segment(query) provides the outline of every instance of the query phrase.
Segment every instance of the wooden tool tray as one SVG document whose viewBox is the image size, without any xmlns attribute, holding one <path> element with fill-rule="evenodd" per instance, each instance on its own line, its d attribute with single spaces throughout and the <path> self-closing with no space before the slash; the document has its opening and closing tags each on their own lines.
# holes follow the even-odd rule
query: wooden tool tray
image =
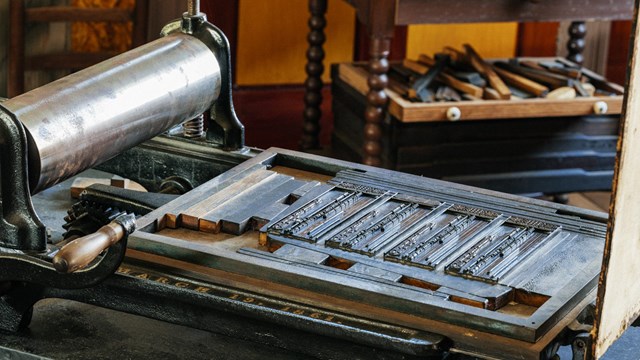
<svg viewBox="0 0 640 360">
<path fill-rule="evenodd" d="M 550 107 L 548 99 L 489 101 L 484 100 L 430 103 L 413 103 L 388 90 L 391 97 L 388 114 L 382 124 L 381 153 L 382 167 L 479 187 L 518 194 L 544 193 L 551 194 L 581 191 L 598 191 L 610 189 L 618 136 L 619 110 L 621 96 L 605 98 L 609 102 L 607 114 L 594 115 L 593 106 L 600 98 L 578 98 L 574 100 L 554 100 L 563 106 Z M 362 161 L 364 144 L 365 112 L 368 105 L 366 92 L 366 69 L 352 64 L 337 64 L 332 66 L 332 107 L 334 115 L 332 138 L 332 155 L 342 159 L 357 162 Z M 453 107 L 461 108 L 461 121 L 444 120 L 447 109 Z M 490 117 L 471 119 L 469 108 L 474 109 L 473 115 L 490 112 Z M 565 112 L 562 116 L 543 116 L 556 108 Z M 566 112 L 575 110 L 578 103 L 586 106 L 581 114 Z M 503 110 L 524 106 L 529 113 Z M 437 117 L 423 117 L 418 113 L 437 112 Z M 413 111 L 410 122 L 405 116 Z M 504 104 L 508 107 L 493 106 L 489 104 Z M 400 103 L 410 107 L 402 109 Z"/>
<path fill-rule="evenodd" d="M 459 121 L 493 119 L 504 119 L 583 116 L 587 115 L 620 114 L 622 106 L 623 95 L 600 97 L 578 97 L 574 99 L 562 100 L 553 100 L 541 98 L 510 100 L 488 100 L 422 103 L 409 101 L 396 92 L 390 89 L 385 89 L 389 97 L 388 113 L 400 121 L 405 123 L 419 122 L 450 121 L 446 112 L 455 107 L 459 109 L 460 113 Z M 368 73 L 365 67 L 365 63 L 340 63 L 338 67 L 338 75 L 340 79 L 348 84 L 365 97 L 369 89 L 367 82 Z M 597 110 L 600 102 L 606 103 L 606 111 Z M 549 58 L 519 58 L 522 59 L 549 60 Z M 608 83 L 612 86 L 621 89 L 619 85 Z"/>
</svg>

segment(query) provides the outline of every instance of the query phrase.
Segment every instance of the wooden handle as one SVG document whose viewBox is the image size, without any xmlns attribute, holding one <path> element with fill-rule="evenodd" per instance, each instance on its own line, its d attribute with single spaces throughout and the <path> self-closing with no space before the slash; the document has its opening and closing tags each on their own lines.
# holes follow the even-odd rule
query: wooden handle
<svg viewBox="0 0 640 360">
<path fill-rule="evenodd" d="M 470 44 L 464 44 L 463 46 L 469 59 L 470 63 L 474 69 L 483 75 L 488 81 L 491 86 L 499 96 L 499 98 L 507 100 L 511 98 L 511 92 L 507 86 L 498 75 L 494 72 L 492 67 L 482 59 Z"/>
<path fill-rule="evenodd" d="M 520 89 L 535 95 L 538 97 L 545 97 L 549 92 L 549 88 L 541 84 L 535 82 L 529 79 L 519 75 L 497 67 L 493 67 L 493 69 L 505 82 L 509 83 L 513 86 Z"/>
<path fill-rule="evenodd" d="M 94 233 L 77 239 L 63 246 L 53 259 L 53 266 L 58 272 L 67 273 L 72 273 L 87 266 L 100 255 L 100 253 L 119 241 L 125 236 L 126 232 L 125 228 L 119 223 L 115 222 L 109 224 L 104 226 Z"/>
</svg>

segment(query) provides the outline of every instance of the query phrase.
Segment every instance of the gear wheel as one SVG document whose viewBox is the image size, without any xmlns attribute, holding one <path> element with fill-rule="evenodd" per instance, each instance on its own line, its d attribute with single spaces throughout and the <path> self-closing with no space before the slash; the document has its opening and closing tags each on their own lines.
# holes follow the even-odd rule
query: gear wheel
<svg viewBox="0 0 640 360">
<path fill-rule="evenodd" d="M 65 240 L 94 233 L 101 227 L 109 223 L 121 214 L 126 213 L 138 215 L 144 215 L 157 208 L 177 198 L 177 195 L 141 192 L 113 187 L 100 184 L 94 184 L 84 190 L 80 196 L 80 201 L 74 204 L 65 218 L 66 223 L 62 226 L 66 231 L 63 235 Z"/>
<path fill-rule="evenodd" d="M 84 200 L 74 204 L 67 212 L 68 215 L 64 218 L 66 223 L 62 226 L 66 231 L 63 235 L 64 239 L 80 237 L 94 233 L 101 227 L 109 223 L 119 215 L 124 213 L 117 208 L 92 201 Z"/>
</svg>

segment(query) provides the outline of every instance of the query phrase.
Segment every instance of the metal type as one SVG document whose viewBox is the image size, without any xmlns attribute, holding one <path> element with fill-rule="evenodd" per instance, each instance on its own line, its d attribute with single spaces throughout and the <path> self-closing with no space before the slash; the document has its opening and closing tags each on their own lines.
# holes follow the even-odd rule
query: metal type
<svg viewBox="0 0 640 360">
<path fill-rule="evenodd" d="M 309 227 L 313 223 L 321 219 L 325 220 L 338 212 L 340 212 L 359 199 L 360 194 L 356 193 L 344 193 L 331 201 L 323 207 L 310 214 L 285 230 L 284 234 L 292 234 L 297 233 Z"/>
<path fill-rule="evenodd" d="M 523 204 L 515 205 L 509 201 L 497 200 L 493 195 L 473 193 L 466 191 L 454 191 L 450 187 L 440 186 L 425 186 L 410 179 L 413 175 L 398 173 L 391 179 L 377 177 L 350 170 L 344 170 L 339 172 L 335 178 L 328 182 L 332 184 L 339 184 L 345 182 L 350 182 L 365 186 L 376 186 L 403 194 L 425 197 L 432 200 L 461 202 L 466 206 L 476 207 L 513 216 L 510 220 L 520 222 L 522 218 L 528 226 L 554 229 L 554 226 L 561 226 L 565 229 L 574 231 L 585 232 L 604 236 L 604 230 L 597 225 L 597 221 L 589 219 L 577 219 L 567 214 L 555 214 L 551 216 L 543 208 Z"/>
<path fill-rule="evenodd" d="M 389 197 L 387 196 L 378 196 L 374 197 L 366 196 L 358 197 L 356 200 L 351 206 L 341 209 L 334 216 L 323 219 L 317 223 L 305 234 L 303 233 L 298 235 L 311 241 L 316 242 L 323 238 L 327 237 L 340 232 L 344 227 L 349 226 L 350 222 L 356 219 L 357 215 L 363 211 L 366 211 L 374 209 L 384 204 Z M 359 192 L 351 194 L 360 194 Z M 354 199 L 352 196 L 349 200 Z"/>
<path fill-rule="evenodd" d="M 24 124 L 29 137 L 29 164 L 30 184 L 33 192 L 37 192 L 81 171 L 111 158 L 121 152 L 155 136 L 188 119 L 193 118 L 208 110 L 219 96 L 222 88 L 221 68 L 214 53 L 205 43 L 194 37 L 181 34 L 173 34 L 84 70 L 4 102 L 4 106 Z"/>
<path fill-rule="evenodd" d="M 386 239 L 383 235 L 393 234 L 393 232 L 398 226 L 400 222 L 415 212 L 418 208 L 418 204 L 409 204 L 405 203 L 399 205 L 367 227 L 360 230 L 351 237 L 346 239 L 342 236 L 339 243 L 332 239 L 328 240 L 327 244 L 351 251 L 362 251 L 370 255 L 369 247 L 372 241 L 377 241 L 375 236 L 381 236 Z"/>
</svg>

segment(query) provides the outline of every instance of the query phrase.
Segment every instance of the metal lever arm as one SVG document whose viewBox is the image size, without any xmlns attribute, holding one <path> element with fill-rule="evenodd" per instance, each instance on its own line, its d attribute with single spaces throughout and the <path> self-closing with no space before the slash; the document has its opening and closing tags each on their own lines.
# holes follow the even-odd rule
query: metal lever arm
<svg viewBox="0 0 640 360">
<path fill-rule="evenodd" d="M 124 214 L 119 216 L 110 223 L 104 226 L 94 233 L 74 240 L 64 245 L 58 253 L 54 256 L 53 261 L 54 268 L 59 272 L 66 273 L 71 273 L 84 268 L 97 258 L 103 251 L 110 247 L 135 230 L 135 216 L 132 214 Z"/>
</svg>

